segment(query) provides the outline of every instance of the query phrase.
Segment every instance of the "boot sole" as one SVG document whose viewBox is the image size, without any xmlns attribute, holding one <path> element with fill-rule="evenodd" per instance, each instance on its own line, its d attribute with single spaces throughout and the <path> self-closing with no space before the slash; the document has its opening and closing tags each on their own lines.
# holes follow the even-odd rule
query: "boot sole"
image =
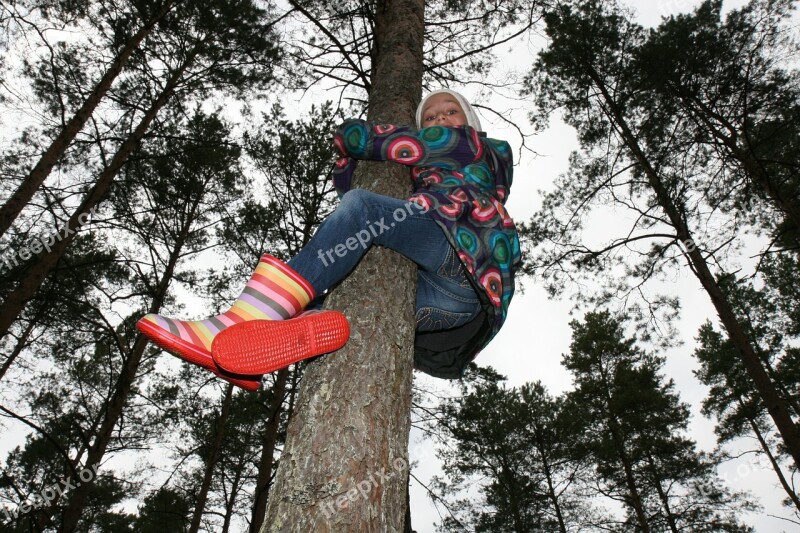
<svg viewBox="0 0 800 533">
<path fill-rule="evenodd" d="M 272 372 L 308 358 L 335 351 L 344 346 L 349 338 L 350 330 L 348 321 L 342 313 L 335 311 L 321 311 L 308 313 L 292 319 L 281 321 L 271 321 L 259 320 L 245 322 L 228 327 L 214 338 L 212 345 L 212 355 L 215 363 L 224 370 L 238 374 L 264 374 Z"/>
</svg>

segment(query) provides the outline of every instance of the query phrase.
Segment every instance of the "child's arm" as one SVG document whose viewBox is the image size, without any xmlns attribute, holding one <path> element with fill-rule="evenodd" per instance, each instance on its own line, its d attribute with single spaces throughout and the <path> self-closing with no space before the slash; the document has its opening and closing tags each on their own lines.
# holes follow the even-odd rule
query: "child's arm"
<svg viewBox="0 0 800 533">
<path fill-rule="evenodd" d="M 403 126 L 375 124 L 356 119 L 349 119 L 339 126 L 334 135 L 334 143 L 341 156 L 357 159 L 382 160 L 413 166 L 430 166 L 458 170 L 474 162 L 484 153 L 484 142 L 476 130 L 468 126 L 453 128 L 435 126 L 417 130 Z"/>
</svg>

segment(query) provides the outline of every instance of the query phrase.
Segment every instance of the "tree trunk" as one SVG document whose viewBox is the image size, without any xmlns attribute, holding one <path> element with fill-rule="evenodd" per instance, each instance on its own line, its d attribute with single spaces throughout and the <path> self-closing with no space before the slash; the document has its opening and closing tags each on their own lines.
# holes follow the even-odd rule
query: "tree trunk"
<svg viewBox="0 0 800 533">
<path fill-rule="evenodd" d="M 502 456 L 500 459 L 501 465 L 501 469 L 499 473 L 499 478 L 504 489 L 508 500 L 511 511 L 511 519 L 514 525 L 514 533 L 522 533 L 526 531 L 525 522 L 523 518 L 523 510 L 518 497 L 519 491 L 514 474 L 507 465 Z"/>
<path fill-rule="evenodd" d="M 114 178 L 144 136 L 148 128 L 159 112 L 168 101 L 194 56 L 190 57 L 171 77 L 158 97 L 152 104 L 132 133 L 122 144 L 108 165 L 99 176 L 95 184 L 85 197 L 63 228 L 59 229 L 57 235 L 50 236 L 55 242 L 49 250 L 42 251 L 38 256 L 14 290 L 7 297 L 0 312 L 0 340 L 4 337 L 13 323 L 50 273 L 52 272 L 81 227 L 87 223 L 88 215 L 99 205 L 112 183 Z"/>
<path fill-rule="evenodd" d="M 269 411 L 269 416 L 263 437 L 263 444 L 257 477 L 251 524 L 249 529 L 250 533 L 256 533 L 260 530 L 264 520 L 268 498 L 274 460 L 274 455 L 280 424 L 280 412 L 285 399 L 284 396 L 289 374 L 289 367 L 279 370 L 272 390 L 273 396 Z"/>
<path fill-rule="evenodd" d="M 189 532 L 196 533 L 199 529 L 204 509 L 206 504 L 208 492 L 210 488 L 214 471 L 222 446 L 225 428 L 230 411 L 232 401 L 233 385 L 229 384 L 226 388 L 225 395 L 222 402 L 221 411 L 216 424 L 215 432 L 211 452 L 208 456 L 208 461 L 206 465 L 203 478 L 197 498 Z"/>
<path fill-rule="evenodd" d="M 350 320 L 352 333 L 348 344 L 340 351 L 310 363 L 305 373 L 297 407 L 288 429 L 287 440 L 272 489 L 262 532 L 363 532 L 402 533 L 406 508 L 407 466 L 414 332 L 414 312 L 416 269 L 413 264 L 387 249 L 373 248 L 354 271 L 330 296 L 328 305 L 344 312 Z M 424 0 L 380 0 L 376 3 L 372 84 L 369 99 L 369 120 L 414 124 L 414 112 L 421 95 L 424 19 Z M 405 198 L 408 194 L 408 168 L 388 163 L 362 164 L 355 185 L 386 195 Z"/>
<path fill-rule="evenodd" d="M 758 357 L 732 307 L 711 271 L 702 251 L 697 246 L 689 244 L 694 242 L 689 227 L 660 177 L 647 158 L 613 97 L 608 91 L 597 72 L 588 67 L 589 74 L 605 102 L 609 116 L 617 127 L 626 145 L 631 152 L 635 161 L 639 163 L 658 201 L 676 232 L 677 239 L 687 245 L 686 255 L 692 270 L 709 296 L 730 339 L 739 352 L 742 363 L 753 381 L 789 452 L 792 456 L 796 466 L 800 469 L 800 432 L 791 417 L 789 407 L 785 399 L 781 397 Z"/>
<path fill-rule="evenodd" d="M 410 473 L 409 471 L 406 481 L 406 510 L 405 514 L 404 523 L 403 533 L 414 533 L 412 526 L 410 508 Z"/>
<path fill-rule="evenodd" d="M 623 467 L 624 475 L 629 494 L 629 504 L 633 509 L 641 530 L 645 533 L 649 533 L 650 529 L 643 503 L 635 479 L 632 465 L 624 446 L 616 432 L 612 430 L 612 434 L 617 448 L 618 457 Z"/>
<path fill-rule="evenodd" d="M 559 526 L 560 533 L 567 533 L 567 532 L 561 508 L 556 491 L 549 462 L 549 448 L 545 444 L 544 439 L 537 427 L 535 434 L 537 444 L 542 460 L 543 470 L 547 483 L 548 491 L 548 495 L 552 502 L 556 515 Z"/>
<path fill-rule="evenodd" d="M 778 462 L 774 456 L 766 440 L 755 422 L 752 418 L 748 418 L 748 421 L 761 446 L 778 478 L 783 489 L 798 511 L 800 511 L 800 499 L 786 478 Z"/>
<path fill-rule="evenodd" d="M 625 483 L 628 490 L 628 503 L 633 510 L 642 532 L 647 533 L 651 531 L 643 501 L 638 488 L 634 474 L 633 467 L 633 463 L 626 448 L 624 437 L 622 436 L 618 421 L 615 414 L 611 412 L 611 398 L 607 394 L 606 401 L 606 408 L 608 419 L 608 425 L 614 444 L 616 454 L 623 468 Z M 611 385 L 604 371 L 603 373 L 604 387 L 606 391 L 609 391 Z"/>
<path fill-rule="evenodd" d="M 616 412 L 611 409 L 614 404 L 611 391 L 614 386 L 614 379 L 609 375 L 609 371 L 604 363 L 603 356 L 599 355 L 597 361 L 598 372 L 602 381 L 604 396 L 603 413 L 606 418 L 606 428 L 611 435 L 614 447 L 614 453 L 622 466 L 628 494 L 627 503 L 633 510 L 640 527 L 644 533 L 650 533 L 650 528 L 642 499 L 634 476 L 633 463 L 625 445 L 625 441 Z M 616 372 L 612 369 L 611 373 Z"/>
<path fill-rule="evenodd" d="M 603 413 L 607 425 L 602 429 L 609 432 L 614 445 L 614 452 L 622 467 L 625 480 L 625 486 L 628 490 L 628 497 L 626 503 L 630 506 L 643 533 L 650 533 L 650 524 L 647 519 L 643 501 L 633 471 L 633 463 L 625 446 L 626 439 L 623 434 L 616 412 L 611 409 L 614 403 L 611 393 L 615 380 L 609 375 L 609 371 L 604 363 L 603 356 L 599 355 L 597 359 L 597 372 L 602 380 L 604 396 Z M 611 373 L 616 372 L 612 369 Z"/>
<path fill-rule="evenodd" d="M 653 484 L 661 501 L 665 511 L 670 530 L 673 533 L 679 533 L 676 518 L 671 509 L 668 496 L 665 492 L 661 484 L 660 476 L 654 460 L 652 456 L 648 454 L 648 462 L 653 480 Z"/>
<path fill-rule="evenodd" d="M 227 533 L 229 532 L 233 516 L 236 499 L 240 490 L 243 472 L 246 467 L 248 460 L 246 457 L 240 457 L 240 460 L 237 466 L 234 477 L 231 483 L 230 496 L 226 501 L 225 512 L 223 519 L 223 525 L 221 529 L 221 533 Z"/>
<path fill-rule="evenodd" d="M 116 57 L 100 80 L 81 106 L 42 155 L 39 160 L 17 189 L 0 209 L 0 236 L 4 235 L 21 211 L 25 207 L 42 184 L 75 137 L 79 133 L 126 64 L 129 58 L 155 26 L 169 11 L 177 0 L 166 0 L 160 10 L 153 15 L 130 39 Z"/>
<path fill-rule="evenodd" d="M 24 331 L 23 331 L 12 352 L 8 355 L 0 368 L 0 379 L 1 381 L 7 371 L 26 346 L 28 340 L 36 324 L 36 319 L 31 319 Z"/>
</svg>

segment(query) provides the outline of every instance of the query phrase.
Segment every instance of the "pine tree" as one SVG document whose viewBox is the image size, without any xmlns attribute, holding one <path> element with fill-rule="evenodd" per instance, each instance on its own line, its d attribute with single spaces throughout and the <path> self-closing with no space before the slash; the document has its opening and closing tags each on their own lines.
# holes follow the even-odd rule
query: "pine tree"
<svg viewBox="0 0 800 533">
<path fill-rule="evenodd" d="M 455 495 L 480 482 L 481 502 L 468 499 L 453 502 L 449 507 L 462 511 L 443 521 L 442 531 L 456 531 L 473 530 L 477 532 L 504 531 L 580 531 L 595 530 L 593 525 L 602 522 L 601 514 L 589 504 L 584 484 L 588 478 L 589 463 L 574 458 L 570 451 L 575 441 L 569 424 L 562 420 L 570 414 L 562 409 L 562 398 L 552 398 L 541 383 L 526 384 L 518 388 L 507 388 L 502 382 L 503 378 L 489 369 L 474 369 L 465 378 L 461 395 L 447 402 L 436 417 L 445 429 L 444 443 L 439 452 L 448 480 L 437 483 L 445 494 Z"/>
<path fill-rule="evenodd" d="M 671 17 L 650 34 L 640 53 L 639 64 L 656 98 L 670 102 L 671 112 L 686 114 L 695 141 L 714 149 L 707 150 L 708 164 L 721 168 L 727 166 L 705 192 L 711 204 L 723 210 L 737 209 L 766 227 L 779 240 L 791 241 L 800 225 L 800 204 L 797 193 L 796 150 L 800 142 L 800 98 L 797 73 L 792 71 L 785 59 L 798 53 L 798 45 L 789 26 L 797 2 L 790 0 L 753 1 L 722 19 L 722 0 L 705 0 L 693 13 Z M 680 53 L 687 49 L 696 50 L 694 54 Z"/>
<path fill-rule="evenodd" d="M 17 189 L 0 208 L 0 237 L 6 232 L 15 219 L 41 186 L 53 168 L 64 155 L 68 147 L 85 125 L 100 102 L 123 69 L 131 56 L 159 22 L 163 20 L 178 0 L 168 0 L 150 5 L 143 3 L 130 7 L 130 12 L 114 13 L 115 6 L 99 2 L 84 5 L 78 10 L 73 3 L 49 5 L 31 5 L 25 17 L 18 15 L 22 23 L 29 23 L 26 19 L 38 11 L 41 17 L 49 23 L 55 12 L 59 12 L 59 18 L 71 18 L 78 14 L 90 23 L 99 21 L 101 31 L 106 18 L 116 17 L 109 23 L 116 30 L 115 41 L 130 34 L 102 76 L 80 106 L 55 137 Z M 67 66 L 75 57 L 64 54 L 62 50 L 55 52 L 51 46 L 50 65 L 53 76 L 53 91 L 62 101 L 66 100 L 56 69 L 68 70 Z M 140 20 L 144 22 L 137 28 L 124 26 Z M 18 5 L 14 8 L 17 15 L 22 6 Z M 113 42 L 109 48 L 115 48 L 119 42 Z M 99 12 L 89 15 L 88 11 L 93 9 Z"/>
<path fill-rule="evenodd" d="M 116 249 L 135 273 L 129 295 L 111 292 L 110 297 L 126 300 L 149 296 L 153 299 L 144 306 L 155 312 L 169 299 L 167 290 L 173 277 L 180 274 L 179 258 L 206 246 L 210 237 L 208 227 L 218 216 L 217 203 L 233 202 L 244 181 L 237 165 L 240 150 L 226 141 L 226 128 L 218 118 L 196 113 L 185 124 L 178 114 L 171 127 L 174 134 L 148 144 L 140 153 L 141 157 L 125 176 L 127 180 L 115 190 L 111 206 L 115 219 L 125 220 L 124 234 L 114 224 L 106 230 L 116 232 Z M 112 317 L 99 316 L 96 323 L 88 322 L 104 334 L 98 343 L 91 328 L 76 327 L 72 336 L 90 337 L 81 341 L 105 363 L 93 365 L 75 359 L 75 348 L 65 345 L 60 361 L 64 366 L 80 365 L 96 373 L 102 368 L 108 374 L 96 376 L 103 386 L 90 389 L 97 392 L 83 430 L 86 440 L 79 448 L 79 458 L 93 464 L 105 462 L 107 454 L 114 454 L 117 443 L 145 447 L 156 435 L 146 433 L 147 419 L 153 415 L 146 406 L 163 404 L 170 398 L 162 393 L 142 406 L 132 400 L 149 394 L 141 376 L 153 373 L 155 350 L 145 351 L 147 344 L 134 328 L 135 321 L 144 311 L 136 307 L 117 327 L 111 327 Z M 61 530 L 72 531 L 87 519 L 85 512 L 94 483 L 90 480 L 69 493 L 61 518 Z M 83 391 L 84 387 L 78 379 L 73 386 L 75 391 Z M 193 279 L 192 270 L 187 270 L 185 279 Z M 169 421 L 168 417 L 158 416 L 155 421 Z M 182 132 L 185 140 L 178 144 Z"/>
<path fill-rule="evenodd" d="M 407 459 L 413 338 L 412 310 L 415 284 L 413 265 L 386 250 L 372 250 L 355 271 L 329 298 L 329 305 L 345 312 L 355 333 L 345 348 L 309 367 L 304 377 L 304 386 L 288 434 L 262 531 L 303 531 L 328 522 L 332 528 L 347 527 L 352 531 L 372 530 L 401 531 L 405 517 L 406 493 L 405 476 L 396 476 L 362 498 L 345 498 L 342 507 L 332 513 L 323 504 L 342 502 L 341 497 L 370 475 Z M 375 7 L 375 49 L 379 51 L 373 58 L 369 120 L 412 123 L 415 105 L 421 96 L 422 62 L 422 1 L 378 2 Z M 364 169 L 369 171 L 372 183 L 381 185 L 377 192 L 403 197 L 408 189 L 405 168 L 374 164 L 365 166 L 355 183 L 365 181 Z M 316 450 L 310 443 L 319 439 L 328 442 L 340 442 L 339 446 Z M 328 424 L 330 408 L 337 412 L 337 424 Z M 352 428 L 362 428 L 354 440 L 351 434 Z M 381 340 L 389 338 L 396 340 L 392 347 Z M 374 279 L 373 272 L 381 272 L 381 281 Z M 358 405 L 370 405 L 370 410 L 362 410 Z M 378 305 L 363 305 L 368 300 Z"/>
<path fill-rule="evenodd" d="M 327 305 L 346 312 L 354 332 L 348 345 L 336 354 L 311 364 L 304 378 L 304 389 L 298 400 L 298 411 L 288 431 L 286 448 L 269 504 L 264 531 L 301 530 L 318 527 L 401 531 L 405 515 L 406 475 L 382 483 L 379 490 L 358 498 L 356 484 L 395 464 L 406 464 L 413 336 L 410 314 L 413 304 L 414 268 L 382 250 L 372 250 L 342 285 L 330 295 Z M 430 73 L 448 79 L 462 59 L 475 57 L 476 72 L 487 64 L 479 61 L 491 47 L 496 30 L 521 18 L 531 23 L 535 3 L 508 2 L 499 7 L 490 3 L 431 3 L 405 1 L 369 4 L 313 2 L 291 4 L 314 25 L 312 41 L 314 53 L 299 54 L 317 77 L 336 80 L 342 89 L 355 85 L 368 94 L 368 121 L 413 124 L 415 107 L 420 98 L 424 68 L 424 37 L 428 28 L 437 50 L 458 48 L 458 42 L 445 37 L 466 28 L 479 27 L 478 35 L 490 42 L 483 48 L 459 52 L 430 67 Z M 407 196 L 407 169 L 375 164 L 360 166 L 354 185 L 399 198 Z M 351 442 L 350 427 L 360 428 L 358 444 L 346 451 L 327 449 L 314 452 L 309 443 L 316 440 Z M 427 26 L 425 12 L 426 7 L 443 18 L 458 13 L 457 21 Z M 317 434 L 327 421 L 327 410 L 340 413 L 338 425 L 326 427 L 324 438 Z M 357 409 L 358 404 L 373 406 L 368 414 Z M 471 7 L 487 15 L 479 19 L 472 16 Z"/>
<path fill-rule="evenodd" d="M 587 313 L 582 322 L 572 321 L 573 337 L 569 352 L 562 360 L 573 375 L 575 390 L 567 394 L 565 411 L 569 412 L 580 435 L 572 448 L 577 457 L 590 457 L 596 468 L 599 491 L 604 495 L 622 503 L 627 512 L 627 520 L 619 525 L 622 530 L 653 531 L 751 531 L 737 520 L 738 513 L 753 506 L 743 497 L 726 491 L 716 476 L 715 463 L 696 451 L 694 442 L 685 436 L 689 418 L 688 406 L 680 402 L 673 385 L 659 374 L 663 361 L 639 348 L 635 337 L 625 337 L 623 322 L 607 313 Z"/>
</svg>

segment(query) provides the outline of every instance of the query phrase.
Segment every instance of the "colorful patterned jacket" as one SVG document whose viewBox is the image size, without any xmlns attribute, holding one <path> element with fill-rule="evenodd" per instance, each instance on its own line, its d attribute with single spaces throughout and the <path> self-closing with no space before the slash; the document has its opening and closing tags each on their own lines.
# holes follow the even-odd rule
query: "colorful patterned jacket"
<svg viewBox="0 0 800 533">
<path fill-rule="evenodd" d="M 357 159 L 391 161 L 410 166 L 413 185 L 411 200 L 426 206 L 456 251 L 482 303 L 482 312 L 472 321 L 460 327 L 441 331 L 418 333 L 415 342 L 415 367 L 437 377 L 460 378 L 467 366 L 499 331 L 505 319 L 514 291 L 515 266 L 520 262 L 520 244 L 514 224 L 504 207 L 512 181 L 512 154 L 508 142 L 485 138 L 470 126 L 451 128 L 435 126 L 417 130 L 403 126 L 370 123 L 350 118 L 335 131 L 334 143 L 342 158 L 338 160 L 332 173 L 334 186 L 340 194 L 350 189 Z"/>
</svg>

